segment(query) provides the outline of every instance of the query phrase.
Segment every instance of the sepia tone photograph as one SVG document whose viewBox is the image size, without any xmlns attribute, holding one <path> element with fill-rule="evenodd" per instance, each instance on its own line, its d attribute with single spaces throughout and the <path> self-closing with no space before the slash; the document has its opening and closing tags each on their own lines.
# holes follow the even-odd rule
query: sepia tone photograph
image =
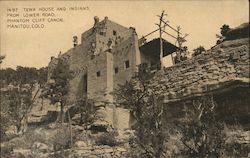
<svg viewBox="0 0 250 158">
<path fill-rule="evenodd" d="M 249 0 L 244 0 L 179 0 L 160 1 L 146 0 L 132 1 L 128 0 L 72 1 L 61 0 L 55 1 L 14 1 L 0 0 L 0 129 L 1 135 L 0 158 L 250 158 L 250 97 L 249 32 Z"/>
</svg>

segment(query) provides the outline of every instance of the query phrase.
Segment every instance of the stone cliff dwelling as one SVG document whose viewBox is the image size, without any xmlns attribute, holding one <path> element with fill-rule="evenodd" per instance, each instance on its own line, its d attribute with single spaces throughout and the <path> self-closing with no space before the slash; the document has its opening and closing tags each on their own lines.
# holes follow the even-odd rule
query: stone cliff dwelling
<svg viewBox="0 0 250 158">
<path fill-rule="evenodd" d="M 109 20 L 106 16 L 104 20 L 100 21 L 98 17 L 94 17 L 94 27 L 81 34 L 81 42 L 79 45 L 76 35 L 73 39 L 73 48 L 62 54 L 60 52 L 57 58 L 52 58 L 49 64 L 49 72 L 48 79 L 59 58 L 70 64 L 70 68 L 74 73 L 74 77 L 70 82 L 70 91 L 69 102 L 72 102 L 78 98 L 85 97 L 92 99 L 101 104 L 105 102 L 112 103 L 114 98 L 110 93 L 117 88 L 119 84 L 123 84 L 127 81 L 130 80 L 138 68 L 137 66 L 142 63 L 146 63 L 152 68 L 158 68 L 160 61 L 159 37 L 147 43 L 142 39 L 139 40 L 134 27 L 127 28 Z M 160 93 L 164 95 L 164 103 L 169 105 L 167 110 L 173 111 L 176 117 L 180 117 L 183 105 L 192 101 L 193 98 L 205 95 L 213 95 L 214 99 L 219 104 L 220 112 L 219 116 L 230 122 L 230 116 L 235 115 L 235 117 L 247 124 L 250 122 L 245 119 L 249 117 L 249 106 L 246 105 L 249 103 L 249 80 L 249 38 L 242 36 L 231 39 L 231 35 L 225 42 L 215 46 L 206 52 L 195 57 L 156 72 L 155 76 L 150 85 L 157 89 Z M 130 127 L 130 118 L 129 111 L 111 104 L 102 109 L 106 123 L 120 129 L 122 129 Z M 174 52 L 178 51 L 179 48 L 163 39 L 163 56 L 172 56 Z M 243 30 L 239 28 L 231 31 L 233 35 Z M 243 29 L 247 28 L 249 33 L 249 24 Z"/>
<path fill-rule="evenodd" d="M 92 28 L 81 34 L 81 43 L 78 44 L 78 40 L 77 36 L 73 36 L 73 47 L 64 53 L 59 53 L 58 58 L 52 57 L 48 67 L 49 67 L 48 80 L 49 79 L 52 71 L 56 65 L 59 57 L 68 63 L 74 74 L 74 76 L 70 83 L 69 103 L 73 103 L 77 99 L 83 97 L 95 100 L 95 102 L 101 104 L 105 102 L 113 103 L 113 95 L 109 94 L 117 88 L 119 84 L 123 84 L 127 81 L 131 79 L 141 63 L 146 63 L 151 67 L 155 69 L 159 68 L 160 58 L 159 38 L 153 40 L 149 42 L 145 42 L 143 38 L 139 40 L 135 28 L 131 27 L 127 28 L 112 21 L 106 17 L 100 22 L 98 17 L 94 17 L 94 24 Z M 127 128 L 129 125 L 129 111 L 122 108 L 115 108 L 115 116 L 119 116 L 118 118 L 114 119 L 113 105 L 109 106 L 106 105 L 102 112 L 105 116 L 105 120 L 110 124 L 119 128 Z M 179 48 L 163 39 L 163 56 L 169 56 Z"/>
<path fill-rule="evenodd" d="M 104 20 L 100 21 L 98 17 L 94 17 L 94 26 L 81 35 L 81 42 L 79 45 L 78 42 L 77 36 L 73 36 L 73 48 L 62 54 L 60 53 L 58 57 L 69 63 L 71 69 L 74 73 L 74 78 L 71 82 L 70 99 L 73 100 L 79 97 L 88 96 L 86 97 L 100 101 L 106 101 L 113 102 L 113 96 L 109 94 L 109 93 L 116 89 L 119 84 L 123 84 L 127 81 L 130 80 L 136 70 L 138 65 L 142 63 L 146 63 L 150 66 L 156 68 L 159 66 L 160 60 L 160 55 L 159 38 L 153 40 L 149 42 L 140 42 L 134 27 L 127 28 L 116 23 L 110 20 L 106 16 Z M 177 47 L 163 39 L 163 48 L 164 52 L 163 56 L 167 56 L 176 51 Z M 48 68 L 50 72 L 56 64 L 58 58 L 52 58 Z"/>
</svg>

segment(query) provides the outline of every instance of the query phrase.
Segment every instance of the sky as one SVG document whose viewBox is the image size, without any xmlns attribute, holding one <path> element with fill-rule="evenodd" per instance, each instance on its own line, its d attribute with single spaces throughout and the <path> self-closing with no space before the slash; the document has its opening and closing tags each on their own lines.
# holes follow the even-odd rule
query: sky
<svg viewBox="0 0 250 158">
<path fill-rule="evenodd" d="M 0 31 L 1 38 L 0 43 L 0 53 L 7 55 L 1 66 L 3 68 L 9 67 L 14 68 L 19 65 L 39 68 L 47 66 L 51 56 L 57 56 L 59 51 L 65 52 L 73 47 L 72 38 L 75 35 L 80 38 L 81 33 L 91 28 L 94 22 L 93 17 L 97 16 L 102 20 L 106 15 L 111 20 L 120 24 L 126 27 L 135 27 L 139 38 L 157 28 L 156 24 L 159 20 L 158 16 L 164 9 L 167 14 L 164 19 L 173 27 L 181 26 L 181 32 L 190 34 L 186 37 L 187 41 L 184 45 L 186 45 L 190 51 L 201 45 L 208 49 L 215 45 L 217 39 L 215 35 L 220 33 L 220 28 L 223 24 L 227 24 L 232 28 L 236 27 L 245 22 L 249 22 L 249 5 L 248 0 L 229 0 L 213 1 L 209 0 L 201 1 L 190 1 L 185 0 L 181 1 L 0 1 L 1 26 Z M 36 24 L 45 24 L 44 28 L 27 29 L 17 28 L 8 28 L 7 19 L 13 18 L 7 10 L 11 8 L 18 8 L 19 17 L 27 14 L 38 13 L 37 10 L 42 7 L 44 8 L 51 7 L 63 7 L 67 8 L 76 6 L 88 8 L 88 10 L 68 11 L 49 11 L 46 13 L 54 13 L 56 18 L 62 18 L 63 22 L 39 22 Z M 169 36 L 165 35 L 162 37 L 174 44 L 176 41 Z M 24 12 L 24 8 L 35 8 L 37 11 Z M 157 38 L 159 34 L 156 33 L 148 37 L 150 39 Z M 174 35 L 177 34 L 166 27 L 166 31 Z M 41 14 L 35 19 L 44 18 L 40 15 L 45 12 L 38 12 Z M 32 16 L 28 19 L 32 20 Z"/>
</svg>

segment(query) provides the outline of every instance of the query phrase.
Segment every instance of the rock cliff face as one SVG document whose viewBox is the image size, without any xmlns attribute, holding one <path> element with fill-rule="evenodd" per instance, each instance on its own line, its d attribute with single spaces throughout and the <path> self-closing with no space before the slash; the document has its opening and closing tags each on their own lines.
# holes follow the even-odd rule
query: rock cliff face
<svg viewBox="0 0 250 158">
<path fill-rule="evenodd" d="M 160 94 L 164 94 L 166 103 L 171 102 L 179 101 L 192 96 L 198 96 L 224 88 L 228 87 L 233 86 L 233 83 L 237 82 L 236 86 L 248 86 L 249 78 L 249 38 L 230 41 L 224 42 L 210 50 L 193 58 L 178 64 L 172 67 L 166 68 L 156 73 L 151 83 L 151 86 L 157 89 Z"/>
</svg>

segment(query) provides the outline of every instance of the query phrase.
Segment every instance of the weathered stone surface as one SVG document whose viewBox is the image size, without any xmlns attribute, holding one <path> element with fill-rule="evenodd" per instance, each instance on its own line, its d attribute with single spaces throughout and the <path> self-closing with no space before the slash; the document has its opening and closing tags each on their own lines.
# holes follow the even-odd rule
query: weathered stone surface
<svg viewBox="0 0 250 158">
<path fill-rule="evenodd" d="M 104 104 L 113 103 L 113 95 L 110 94 L 117 88 L 119 84 L 123 84 L 127 81 L 131 79 L 137 69 L 137 67 L 140 63 L 140 53 L 138 43 L 138 38 L 135 29 L 122 26 L 105 18 L 104 20 L 96 22 L 95 26 L 81 34 L 81 43 L 78 45 L 70 49 L 66 52 L 55 58 L 49 63 L 48 70 L 48 82 L 50 82 L 51 75 L 58 62 L 58 57 L 68 64 L 73 73 L 73 79 L 70 80 L 70 85 L 68 99 L 68 104 L 74 104 L 77 99 L 85 97 L 98 103 Z M 129 126 L 123 122 L 126 114 L 119 118 L 120 114 L 125 114 L 120 109 L 116 109 L 119 114 L 116 115 L 118 119 L 113 119 L 115 116 L 114 111 L 107 108 L 98 111 L 98 115 L 101 119 L 95 122 L 95 126 L 105 126 L 109 125 L 116 126 L 115 128 L 128 128 Z"/>
<path fill-rule="evenodd" d="M 45 143 L 35 142 L 32 147 L 33 150 L 36 150 L 40 152 L 47 152 L 49 149 L 48 145 L 44 144 Z"/>
<path fill-rule="evenodd" d="M 161 94 L 165 94 L 165 102 L 170 102 L 178 100 L 190 96 L 197 95 L 218 89 L 227 85 L 235 81 L 239 81 L 245 84 L 249 82 L 249 38 L 232 41 L 223 42 L 220 46 L 216 46 L 215 48 L 208 51 L 204 54 L 199 55 L 193 58 L 173 66 L 157 72 L 154 77 L 151 81 L 150 86 L 155 89 Z M 233 46 L 232 43 L 236 43 Z"/>
<path fill-rule="evenodd" d="M 123 158 L 125 155 L 127 151 L 125 148 L 119 147 L 112 147 L 104 145 L 102 146 L 96 146 L 94 145 L 90 147 L 92 148 L 80 149 L 72 149 L 69 156 L 73 158 L 74 156 L 78 157 L 95 158 Z"/>
<path fill-rule="evenodd" d="M 75 144 L 75 146 L 79 148 L 86 147 L 88 145 L 83 141 L 77 141 Z"/>
<path fill-rule="evenodd" d="M 22 155 L 25 157 L 27 157 L 31 155 L 31 150 L 29 149 L 14 149 L 13 152 L 15 155 L 21 154 Z"/>
</svg>

